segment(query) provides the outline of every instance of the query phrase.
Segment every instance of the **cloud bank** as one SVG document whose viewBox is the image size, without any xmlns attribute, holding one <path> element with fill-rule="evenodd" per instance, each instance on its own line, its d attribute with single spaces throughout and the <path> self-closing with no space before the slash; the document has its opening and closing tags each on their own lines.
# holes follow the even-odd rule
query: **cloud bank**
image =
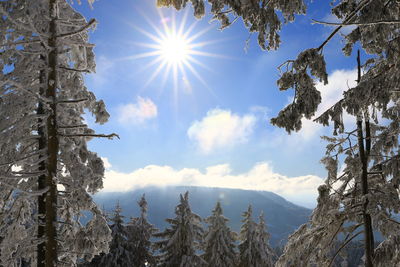
<svg viewBox="0 0 400 267">
<path fill-rule="evenodd" d="M 292 177 L 288 177 L 273 171 L 272 167 L 266 162 L 261 162 L 256 164 L 247 172 L 239 174 L 233 174 L 229 164 L 224 164 L 207 167 L 205 171 L 193 168 L 185 168 L 178 170 L 169 166 L 149 165 L 129 173 L 124 173 L 109 169 L 106 171 L 103 192 L 124 192 L 148 186 L 175 186 L 179 185 L 188 186 L 197 186 L 227 188 L 254 190 L 263 190 L 273 192 L 280 195 L 290 201 L 304 206 L 311 207 L 315 207 L 318 186 L 324 181 L 317 176 L 311 175 Z"/>
<path fill-rule="evenodd" d="M 218 109 L 214 109 L 207 112 L 207 115 L 199 121 L 193 122 L 187 132 L 189 139 L 195 142 L 200 151 L 207 154 L 217 149 L 229 147 L 242 143 L 246 143 L 249 137 L 253 132 L 257 120 L 255 114 L 248 114 L 241 116 L 237 114 L 233 113 L 229 110 Z"/>
</svg>

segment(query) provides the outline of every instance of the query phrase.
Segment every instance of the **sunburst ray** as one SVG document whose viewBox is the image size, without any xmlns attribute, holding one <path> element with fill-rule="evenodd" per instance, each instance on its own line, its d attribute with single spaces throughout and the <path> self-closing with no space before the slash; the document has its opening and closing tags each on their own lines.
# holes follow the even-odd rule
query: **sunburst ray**
<svg viewBox="0 0 400 267">
<path fill-rule="evenodd" d="M 178 23 L 174 13 L 169 17 L 165 16 L 163 12 L 159 9 L 158 11 L 161 25 L 157 25 L 143 13 L 141 14 L 154 32 L 150 32 L 132 25 L 132 27 L 149 39 L 149 42 L 135 42 L 134 45 L 147 49 L 142 52 L 123 59 L 135 59 L 152 58 L 152 60 L 141 68 L 142 71 L 155 67 L 150 76 L 144 84 L 144 88 L 150 85 L 160 75 L 162 79 L 161 86 L 165 87 L 167 80 L 171 80 L 173 87 L 172 89 L 173 93 L 174 101 L 177 101 L 179 88 L 187 87 L 188 83 L 192 87 L 189 80 L 189 75 L 196 79 L 204 86 L 215 96 L 215 94 L 200 73 L 194 66 L 198 66 L 209 71 L 213 70 L 201 61 L 200 57 L 224 57 L 215 53 L 205 52 L 204 49 L 211 44 L 218 42 L 217 40 L 197 41 L 213 27 L 207 27 L 196 32 L 197 21 L 187 25 L 188 17 L 188 12 L 184 12 L 183 16 Z M 181 79 L 185 84 L 180 85 Z"/>
</svg>

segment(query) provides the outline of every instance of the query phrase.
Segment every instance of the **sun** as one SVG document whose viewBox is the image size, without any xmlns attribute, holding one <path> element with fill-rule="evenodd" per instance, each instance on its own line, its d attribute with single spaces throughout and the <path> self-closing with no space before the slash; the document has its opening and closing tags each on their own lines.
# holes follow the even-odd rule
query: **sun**
<svg viewBox="0 0 400 267">
<path fill-rule="evenodd" d="M 142 58 L 151 59 L 142 67 L 142 71 L 147 71 L 152 67 L 148 80 L 143 86 L 146 87 L 153 82 L 158 77 L 162 75 L 162 82 L 159 86 L 164 87 L 167 81 L 172 79 L 175 94 L 179 88 L 183 88 L 185 92 L 189 92 L 184 88 L 192 88 L 192 84 L 189 78 L 189 75 L 197 80 L 213 94 L 214 94 L 200 73 L 199 68 L 210 70 L 206 65 L 201 62 L 200 57 L 218 57 L 221 55 L 206 52 L 207 46 L 217 41 L 215 40 L 198 42 L 199 38 L 211 29 L 211 26 L 201 30 L 196 28 L 196 22 L 190 25 L 186 25 L 188 12 L 185 12 L 182 19 L 177 21 L 174 13 L 168 17 L 164 15 L 161 11 L 158 11 L 160 20 L 158 24 L 148 18 L 143 13 L 143 16 L 153 30 L 149 31 L 133 26 L 136 30 L 140 32 L 147 41 L 138 43 L 136 41 L 135 44 L 146 48 L 146 52 L 137 54 L 128 58 L 137 60 Z"/>
<path fill-rule="evenodd" d="M 174 64 L 181 64 L 187 62 L 191 53 L 190 46 L 189 42 L 181 35 L 175 34 L 173 35 L 171 34 L 164 39 L 163 38 L 159 44 L 159 48 L 160 54 L 167 63 Z"/>
</svg>

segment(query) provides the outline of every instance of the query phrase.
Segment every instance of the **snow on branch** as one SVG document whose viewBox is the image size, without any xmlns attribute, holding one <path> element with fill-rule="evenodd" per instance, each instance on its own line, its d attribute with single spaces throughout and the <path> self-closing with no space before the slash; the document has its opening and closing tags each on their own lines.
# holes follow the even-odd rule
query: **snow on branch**
<svg viewBox="0 0 400 267">
<path fill-rule="evenodd" d="M 85 124 L 81 124 L 77 125 L 64 125 L 60 126 L 59 124 L 58 128 L 66 129 L 81 128 L 85 128 L 89 127 Z"/>
<path fill-rule="evenodd" d="M 351 21 L 357 14 L 359 12 L 371 2 L 371 0 L 365 0 L 361 2 L 358 7 L 343 20 L 343 23 L 346 24 L 350 23 Z M 341 25 L 340 25 L 332 32 L 322 44 L 318 47 L 318 51 L 322 50 L 327 43 L 336 35 L 343 26 Z"/>
<path fill-rule="evenodd" d="M 59 136 L 66 137 L 72 137 L 70 138 L 77 137 L 95 137 L 104 138 L 113 139 L 114 137 L 118 137 L 116 138 L 120 139 L 119 135 L 115 133 L 107 134 L 68 134 L 58 133 Z"/>
<path fill-rule="evenodd" d="M 383 24 L 396 24 L 400 23 L 400 20 L 385 20 L 369 22 L 362 22 L 346 23 L 342 23 L 326 22 L 313 19 L 312 18 L 313 23 L 318 24 L 326 25 L 331 26 L 367 26 Z"/>
<path fill-rule="evenodd" d="M 40 196 L 44 194 L 48 191 L 49 188 L 47 187 L 40 190 L 31 191 L 27 191 L 19 188 L 14 185 L 9 184 L 4 182 L 5 181 L 1 181 L 0 184 L 1 185 L 13 189 L 17 190 L 17 192 L 28 196 L 29 197 L 33 197 Z"/>
<path fill-rule="evenodd" d="M 42 41 L 39 39 L 30 39 L 32 40 L 21 41 L 5 43 L 1 44 L 0 47 L 11 46 L 16 46 L 26 44 L 40 43 Z"/>
<path fill-rule="evenodd" d="M 42 149 L 42 150 L 37 151 L 33 153 L 27 155 L 23 157 L 18 159 L 14 159 L 13 161 L 2 163 L 0 163 L 0 167 L 5 166 L 7 166 L 11 164 L 15 164 L 15 163 L 23 161 L 30 158 L 34 156 L 40 156 L 44 154 L 41 154 L 47 151 L 46 149 Z"/>
<path fill-rule="evenodd" d="M 87 30 L 96 24 L 97 24 L 97 21 L 95 19 L 91 19 L 86 25 L 75 31 L 74 31 L 67 33 L 61 34 L 56 36 L 56 38 L 60 38 L 69 37 L 76 35 L 82 32 Z"/>
<path fill-rule="evenodd" d="M 79 72 L 90 73 L 91 71 L 87 69 L 78 69 L 61 66 L 58 66 L 59 69 L 62 69 L 70 71 Z"/>
<path fill-rule="evenodd" d="M 56 104 L 61 104 L 76 103 L 84 102 L 90 100 L 86 98 L 81 98 L 83 99 L 76 99 L 66 100 L 68 99 L 64 100 L 60 100 L 56 101 Z"/>
<path fill-rule="evenodd" d="M 345 242 L 341 245 L 332 258 L 328 266 L 328 267 L 332 266 L 332 265 L 334 262 L 334 260 L 341 250 L 349 243 L 355 238 L 359 235 L 363 233 L 365 231 L 359 231 L 350 238 Z"/>
</svg>

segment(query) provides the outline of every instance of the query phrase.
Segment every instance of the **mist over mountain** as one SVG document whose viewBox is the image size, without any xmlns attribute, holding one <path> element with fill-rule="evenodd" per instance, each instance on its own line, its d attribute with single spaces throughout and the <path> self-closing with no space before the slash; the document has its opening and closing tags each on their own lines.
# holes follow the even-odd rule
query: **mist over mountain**
<svg viewBox="0 0 400 267">
<path fill-rule="evenodd" d="M 224 215 L 230 220 L 229 224 L 233 231 L 239 232 L 242 218 L 241 215 L 247 208 L 250 203 L 253 207 L 253 215 L 254 219 L 258 219 L 260 212 L 264 211 L 266 221 L 269 233 L 271 234 L 270 244 L 273 246 L 281 245 L 285 243 L 288 236 L 302 224 L 308 220 L 311 210 L 294 204 L 274 193 L 266 191 L 261 191 L 218 188 L 198 187 L 171 186 L 167 187 L 147 187 L 127 192 L 104 192 L 96 194 L 94 198 L 97 204 L 104 208 L 108 212 L 112 212 L 118 200 L 122 208 L 126 223 L 130 217 L 138 216 L 139 212 L 137 201 L 144 193 L 148 202 L 148 217 L 149 221 L 160 229 L 164 229 L 167 225 L 164 219 L 174 217 L 174 209 L 179 200 L 179 195 L 189 190 L 189 199 L 192 211 L 198 214 L 203 218 L 209 216 L 217 201 L 221 202 L 224 211 Z"/>
</svg>

